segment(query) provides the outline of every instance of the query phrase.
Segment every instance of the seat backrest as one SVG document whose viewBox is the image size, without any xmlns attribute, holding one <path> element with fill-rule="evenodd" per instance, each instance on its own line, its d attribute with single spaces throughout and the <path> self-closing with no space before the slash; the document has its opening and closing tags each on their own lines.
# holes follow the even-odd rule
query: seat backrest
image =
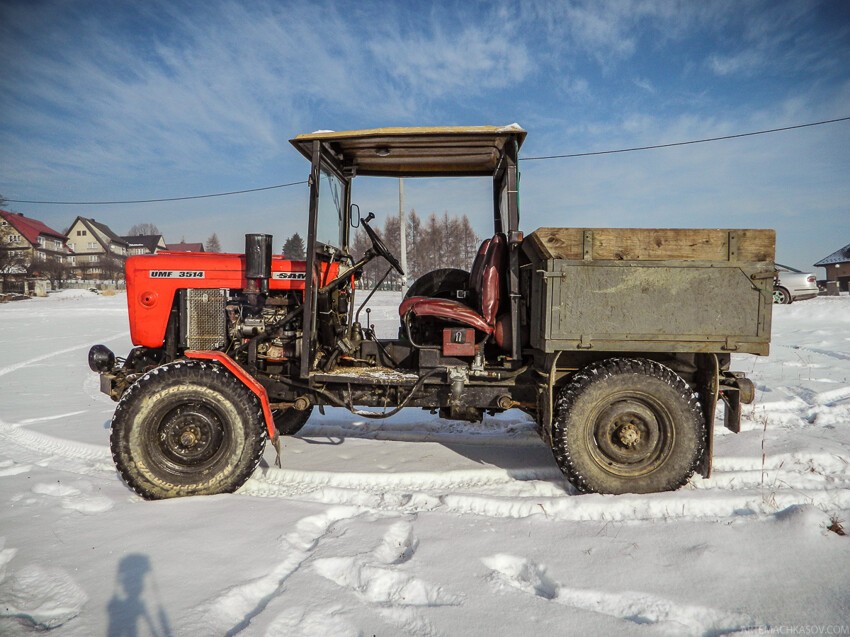
<svg viewBox="0 0 850 637">
<path fill-rule="evenodd" d="M 481 287 L 480 289 L 482 272 L 487 249 L 492 239 L 486 238 L 481 244 L 477 252 L 471 267 L 469 279 L 469 289 L 475 292 L 476 298 L 480 298 Z"/>
<path fill-rule="evenodd" d="M 480 313 L 483 319 L 490 325 L 494 325 L 499 308 L 501 292 L 501 278 L 504 265 L 506 246 L 505 236 L 497 233 L 490 241 L 483 259 L 480 280 L 478 284 L 479 293 Z"/>
</svg>

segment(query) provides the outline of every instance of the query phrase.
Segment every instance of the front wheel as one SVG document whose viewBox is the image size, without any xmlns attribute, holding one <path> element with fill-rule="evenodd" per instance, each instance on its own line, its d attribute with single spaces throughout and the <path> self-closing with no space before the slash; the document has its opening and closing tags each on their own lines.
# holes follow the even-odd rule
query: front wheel
<svg viewBox="0 0 850 637">
<path fill-rule="evenodd" d="M 644 359 L 610 359 L 592 364 L 577 373 L 559 394 L 555 408 L 552 437 L 556 461 L 569 480 L 581 491 L 613 494 L 658 492 L 678 489 L 690 478 L 705 449 L 706 429 L 698 398 L 684 380 L 673 371 L 657 362 Z"/>
<path fill-rule="evenodd" d="M 249 478 L 261 458 L 267 435 L 256 396 L 221 366 L 201 361 L 179 361 L 156 368 L 144 375 L 129 388 L 119 403 L 112 421 L 111 448 L 114 461 L 123 479 L 133 490 L 146 499 L 157 499 L 234 492 Z"/>
</svg>

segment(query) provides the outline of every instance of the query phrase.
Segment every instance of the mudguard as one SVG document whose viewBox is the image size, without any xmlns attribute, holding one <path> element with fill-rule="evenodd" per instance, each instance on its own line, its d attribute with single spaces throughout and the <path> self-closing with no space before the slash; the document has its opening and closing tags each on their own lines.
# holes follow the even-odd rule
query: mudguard
<svg viewBox="0 0 850 637">
<path fill-rule="evenodd" d="M 262 411 L 269 437 L 274 444 L 277 439 L 277 435 L 267 393 L 264 387 L 235 361 L 225 353 L 216 351 L 185 350 L 184 354 L 187 358 L 209 360 L 215 361 L 221 364 L 257 396 L 261 403 Z"/>
</svg>

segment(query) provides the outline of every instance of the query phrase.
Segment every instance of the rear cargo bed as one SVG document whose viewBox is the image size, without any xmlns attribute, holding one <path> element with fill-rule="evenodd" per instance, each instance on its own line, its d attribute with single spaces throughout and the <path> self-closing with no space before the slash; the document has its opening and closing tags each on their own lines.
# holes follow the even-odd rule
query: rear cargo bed
<svg viewBox="0 0 850 637">
<path fill-rule="evenodd" d="M 774 230 L 541 228 L 528 235 L 521 246 L 531 262 L 523 276 L 531 276 L 530 315 L 530 346 L 548 352 L 568 350 L 655 352 L 733 352 L 767 355 L 769 346 L 774 266 L 775 236 Z"/>
</svg>

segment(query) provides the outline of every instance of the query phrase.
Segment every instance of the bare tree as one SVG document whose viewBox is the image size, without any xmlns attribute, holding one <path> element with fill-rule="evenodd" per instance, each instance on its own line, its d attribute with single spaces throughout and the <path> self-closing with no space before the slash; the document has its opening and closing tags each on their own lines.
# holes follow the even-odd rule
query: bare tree
<svg viewBox="0 0 850 637">
<path fill-rule="evenodd" d="M 49 279 L 54 289 L 58 289 L 62 283 L 67 279 L 69 267 L 58 258 L 51 255 L 41 259 L 33 259 L 27 270 L 31 276 L 41 276 Z"/>
<path fill-rule="evenodd" d="M 115 281 L 123 280 L 124 276 L 124 260 L 114 255 L 107 254 L 103 256 L 99 264 L 105 274 L 105 278 Z"/>
<path fill-rule="evenodd" d="M 383 272 L 379 267 L 380 258 L 371 260 L 363 269 L 362 287 L 371 287 L 376 284 Z M 365 231 L 361 227 L 356 234 L 351 249 L 354 258 L 358 260 L 362 258 L 367 250 L 372 248 L 372 243 Z M 380 235 L 379 229 L 375 230 Z"/>
<path fill-rule="evenodd" d="M 450 217 L 447 212 L 440 216 L 431 213 L 424 224 L 415 210 L 410 210 L 406 224 L 407 236 L 407 275 L 415 279 L 433 270 L 443 268 L 456 268 L 469 271 L 480 241 L 466 215 L 459 217 Z M 397 215 L 391 215 L 386 218 L 383 230 L 375 229 L 389 250 L 399 257 L 400 243 L 400 224 Z M 364 286 L 371 286 L 382 277 L 388 266 L 382 259 L 375 259 L 364 268 Z M 371 241 L 362 229 L 355 235 L 352 247 L 353 256 L 358 259 L 371 247 Z M 393 277 L 387 280 L 395 281 L 398 277 Z"/>
<path fill-rule="evenodd" d="M 1 194 L 0 195 L 0 207 L 5 207 L 7 203 L 7 199 Z"/>
<path fill-rule="evenodd" d="M 421 235 L 421 220 L 414 209 L 411 209 L 406 223 L 407 235 L 406 239 L 408 270 L 407 274 L 415 279 L 419 277 L 423 272 L 421 263 L 419 246 Z"/>
<path fill-rule="evenodd" d="M 19 275 L 23 272 L 27 262 L 21 256 L 20 251 L 8 249 L 0 245 L 0 292 L 5 291 L 7 281 L 10 276 Z"/>
<path fill-rule="evenodd" d="M 145 223 L 136 224 L 129 229 L 127 236 L 153 236 L 162 234 L 155 224 L 149 222 Z"/>
<path fill-rule="evenodd" d="M 463 269 L 469 269 L 476 254 L 480 239 L 475 232 L 468 217 L 465 213 L 458 222 L 458 226 L 457 233 L 460 263 L 459 267 Z"/>
</svg>

